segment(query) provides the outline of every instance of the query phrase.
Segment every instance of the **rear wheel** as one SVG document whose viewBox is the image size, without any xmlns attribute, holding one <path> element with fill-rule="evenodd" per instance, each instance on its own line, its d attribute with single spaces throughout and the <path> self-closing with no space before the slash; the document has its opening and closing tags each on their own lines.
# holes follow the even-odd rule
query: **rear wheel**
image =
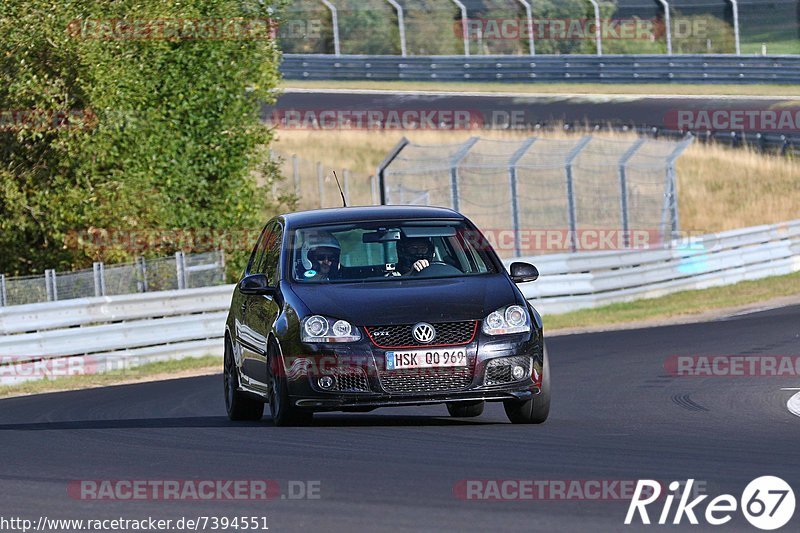
<svg viewBox="0 0 800 533">
<path fill-rule="evenodd" d="M 235 421 L 240 421 L 244 420 L 253 421 L 259 420 L 263 417 L 264 403 L 258 400 L 249 397 L 239 390 L 239 379 L 230 341 L 226 338 L 224 346 L 224 373 L 223 371 L 226 410 L 230 420 Z"/>
<path fill-rule="evenodd" d="M 274 426 L 288 426 L 309 425 L 313 419 L 313 412 L 300 410 L 295 407 L 291 406 L 288 394 L 288 388 L 287 384 L 277 350 L 271 344 L 268 353 L 268 363 L 270 383 L 269 402 Z"/>
<path fill-rule="evenodd" d="M 523 424 L 539 424 L 544 422 L 548 419 L 550 404 L 550 373 L 548 355 L 547 349 L 545 345 L 543 353 L 542 387 L 540 393 L 536 396 L 528 400 L 524 401 L 509 400 L 504 402 L 504 408 L 509 419 L 512 423 Z"/>
<path fill-rule="evenodd" d="M 479 400 L 477 401 L 468 401 L 447 403 L 447 408 L 450 416 L 460 418 L 475 417 L 479 416 L 483 413 L 485 405 L 485 401 Z"/>
</svg>

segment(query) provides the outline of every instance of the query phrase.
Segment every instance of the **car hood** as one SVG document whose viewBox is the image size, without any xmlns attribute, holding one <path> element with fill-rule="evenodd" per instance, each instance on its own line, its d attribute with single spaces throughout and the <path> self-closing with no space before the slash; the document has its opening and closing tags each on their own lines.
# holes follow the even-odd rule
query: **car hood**
<svg viewBox="0 0 800 533">
<path fill-rule="evenodd" d="M 345 320 L 360 326 L 404 324 L 422 321 L 434 322 L 472 320 L 482 319 L 494 310 L 517 302 L 516 291 L 507 277 L 501 274 L 424 280 L 391 281 L 337 284 L 292 284 L 292 290 L 312 313 Z"/>
</svg>

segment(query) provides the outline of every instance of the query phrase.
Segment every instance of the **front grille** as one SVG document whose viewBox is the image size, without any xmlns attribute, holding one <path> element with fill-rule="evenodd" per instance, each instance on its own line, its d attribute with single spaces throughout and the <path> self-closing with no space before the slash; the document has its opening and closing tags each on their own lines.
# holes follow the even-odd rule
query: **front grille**
<svg viewBox="0 0 800 533">
<path fill-rule="evenodd" d="M 359 368 L 339 367 L 334 367 L 330 369 L 330 373 L 335 379 L 334 386 L 329 390 L 334 390 L 340 392 L 370 392 L 370 388 L 367 379 L 366 375 L 363 370 Z"/>
<path fill-rule="evenodd" d="M 512 367 L 518 365 L 526 369 L 525 377 L 522 379 L 528 379 L 531 374 L 531 370 L 532 358 L 527 356 L 513 356 L 511 357 L 503 357 L 494 359 L 489 361 L 486 366 L 484 381 L 484 385 L 495 385 L 509 383 L 516 381 L 512 376 Z"/>
<path fill-rule="evenodd" d="M 375 326 L 366 328 L 367 332 L 375 345 L 381 348 L 396 348 L 463 345 L 470 343 L 474 339 L 478 324 L 478 321 L 463 321 L 432 324 L 436 332 L 435 340 L 427 344 L 421 343 L 413 338 L 412 331 L 414 324 L 387 326 Z"/>
<path fill-rule="evenodd" d="M 408 369 L 392 371 L 381 371 L 380 376 L 381 384 L 386 392 L 393 393 L 438 392 L 455 391 L 464 389 L 471 384 L 473 373 L 473 365 L 465 367 Z"/>
</svg>

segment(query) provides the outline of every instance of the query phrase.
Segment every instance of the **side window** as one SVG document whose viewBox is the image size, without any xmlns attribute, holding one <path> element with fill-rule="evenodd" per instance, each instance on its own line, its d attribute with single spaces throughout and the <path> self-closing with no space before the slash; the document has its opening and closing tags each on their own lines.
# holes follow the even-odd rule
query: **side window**
<svg viewBox="0 0 800 533">
<path fill-rule="evenodd" d="M 257 266 L 259 257 L 259 253 L 262 247 L 263 242 L 267 233 L 267 228 L 265 227 L 260 234 L 255 246 L 252 252 L 246 268 L 246 274 L 251 274 L 255 272 L 255 267 Z"/>
<path fill-rule="evenodd" d="M 272 227 L 267 239 L 265 239 L 263 260 L 260 265 L 259 273 L 266 274 L 271 284 L 275 284 L 279 276 L 279 267 L 282 245 L 283 230 L 280 224 L 276 222 Z"/>
<path fill-rule="evenodd" d="M 253 274 L 262 273 L 262 267 L 264 263 L 266 251 L 272 239 L 272 235 L 275 224 L 274 222 L 267 225 L 261 235 L 251 258 L 248 268 L 248 273 Z"/>
</svg>

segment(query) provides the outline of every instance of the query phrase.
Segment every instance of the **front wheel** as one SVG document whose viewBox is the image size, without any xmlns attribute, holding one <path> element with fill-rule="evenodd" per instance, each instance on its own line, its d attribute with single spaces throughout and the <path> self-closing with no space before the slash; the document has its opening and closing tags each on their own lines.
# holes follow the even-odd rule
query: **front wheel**
<svg viewBox="0 0 800 533">
<path fill-rule="evenodd" d="M 291 406 L 288 394 L 288 388 L 282 365 L 277 351 L 271 344 L 268 355 L 268 364 L 270 380 L 269 402 L 274 426 L 292 426 L 309 425 L 313 419 L 313 412 L 300 410 L 295 407 Z"/>
<path fill-rule="evenodd" d="M 224 380 L 225 402 L 227 414 L 230 420 L 235 421 L 258 421 L 263 417 L 264 403 L 260 401 L 247 396 L 239 390 L 239 379 L 230 341 L 226 339 L 224 346 L 224 369 L 223 376 Z"/>
<path fill-rule="evenodd" d="M 504 406 L 507 416 L 512 423 L 519 424 L 540 424 L 546 421 L 549 415 L 550 403 L 550 373 L 548 355 L 546 345 L 543 349 L 542 390 L 537 396 L 525 401 L 509 400 L 504 402 Z"/>
<path fill-rule="evenodd" d="M 447 408 L 450 416 L 458 418 L 476 417 L 481 415 L 484 410 L 485 402 L 481 400 L 476 401 L 468 401 L 447 403 Z"/>
</svg>

